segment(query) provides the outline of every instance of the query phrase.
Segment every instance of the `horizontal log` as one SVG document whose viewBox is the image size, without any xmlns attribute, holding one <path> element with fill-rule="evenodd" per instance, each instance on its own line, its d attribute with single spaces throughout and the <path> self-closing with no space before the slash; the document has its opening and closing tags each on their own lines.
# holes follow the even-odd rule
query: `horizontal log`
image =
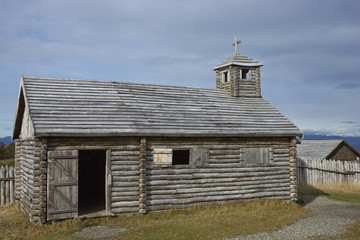
<svg viewBox="0 0 360 240">
<path fill-rule="evenodd" d="M 197 179 L 220 178 L 230 178 L 234 177 L 235 178 L 239 178 L 249 176 L 258 176 L 271 175 L 287 173 L 290 171 L 287 169 L 279 169 L 272 171 L 245 171 L 241 171 L 240 167 L 237 171 L 226 172 L 225 176 L 224 175 L 219 173 L 225 173 L 225 172 L 221 172 L 199 171 L 200 172 L 192 171 L 195 169 L 188 169 L 189 171 L 187 172 L 181 171 L 175 171 L 167 172 L 167 174 L 160 174 L 156 172 L 150 171 L 147 172 L 147 180 L 153 180 L 166 179 L 170 180 L 175 179 Z M 178 170 L 176 169 L 171 169 L 174 170 Z M 210 169 L 205 169 L 208 170 Z"/>
<path fill-rule="evenodd" d="M 164 179 L 147 181 L 147 186 L 151 186 L 170 185 L 175 184 L 173 185 L 182 184 L 187 184 L 191 185 L 192 184 L 205 184 L 210 183 L 208 184 L 221 183 L 234 183 L 239 182 L 244 180 L 242 178 L 238 178 L 228 177 L 224 176 L 226 177 L 220 178 L 199 179 L 195 179 L 187 180 L 189 179 L 181 180 L 171 180 Z M 284 174 L 272 175 L 273 180 L 274 179 L 289 179 L 290 176 L 289 173 L 282 173 Z M 265 176 L 263 177 L 254 175 L 252 178 L 255 180 L 262 180 L 269 179 L 269 176 Z M 249 179 L 249 176 L 245 176 L 244 178 Z"/>
<path fill-rule="evenodd" d="M 155 190 L 146 191 L 147 195 L 147 199 L 168 198 L 178 198 L 198 196 L 225 195 L 233 193 L 234 194 L 247 192 L 247 193 L 253 190 L 261 190 L 270 192 L 273 191 L 278 191 L 282 190 L 285 191 L 289 191 L 290 185 L 289 183 L 279 183 L 275 184 L 267 184 L 247 185 L 232 187 L 230 186 L 226 187 L 204 188 L 199 188 L 179 189 L 165 190 L 161 190 L 153 191 Z"/>
<path fill-rule="evenodd" d="M 132 190 L 128 191 L 112 191 L 111 193 L 111 197 L 118 197 L 118 196 L 120 197 L 125 196 L 123 197 L 128 196 L 136 196 L 138 199 L 139 195 L 139 192 L 137 190 L 131 191 Z"/>
<path fill-rule="evenodd" d="M 111 205 L 112 208 L 127 207 L 134 207 L 139 206 L 139 201 L 124 201 L 120 202 L 112 202 Z"/>
<path fill-rule="evenodd" d="M 139 209 L 139 207 L 112 207 L 111 211 L 115 214 L 125 214 L 130 213 L 128 214 L 134 213 L 138 213 Z"/>
<path fill-rule="evenodd" d="M 140 154 L 139 151 L 112 151 L 111 155 L 114 156 L 138 156 Z"/>
<path fill-rule="evenodd" d="M 134 166 L 130 165 L 132 166 L 122 165 L 112 165 L 111 167 L 111 171 L 130 171 L 139 170 L 139 166 Z"/>
<path fill-rule="evenodd" d="M 128 181 L 134 182 L 138 182 L 139 180 L 139 176 L 134 176 L 130 175 L 132 176 L 113 176 L 112 179 L 113 182 L 130 182 Z"/>
<path fill-rule="evenodd" d="M 112 160 L 111 163 L 111 165 L 115 165 L 113 166 L 117 165 L 121 166 L 125 165 L 128 166 L 133 165 L 131 166 L 136 166 L 140 163 L 139 162 L 138 160 L 134 161 L 123 161 L 115 160 L 117 161 Z"/>
<path fill-rule="evenodd" d="M 113 196 L 112 198 L 111 196 L 111 201 L 113 202 L 134 201 L 139 201 L 139 196 Z"/>
<path fill-rule="evenodd" d="M 114 161 L 123 161 L 121 162 L 130 161 L 138 161 L 139 157 L 140 156 L 135 155 L 137 156 L 111 156 L 111 160 Z"/>
<path fill-rule="evenodd" d="M 139 187 L 112 187 L 111 190 L 111 192 L 137 192 L 139 191 Z"/>
<path fill-rule="evenodd" d="M 240 191 L 236 194 L 224 195 L 219 196 L 197 197 L 178 199 L 171 199 L 151 200 L 147 200 L 146 202 L 147 206 L 159 205 L 163 205 L 167 204 L 171 205 L 184 204 L 190 204 L 196 202 L 218 201 L 225 201 L 235 199 L 256 199 L 264 197 L 275 196 L 282 196 L 289 195 L 288 191 L 283 192 L 283 191 L 268 192 L 258 191 L 254 191 L 249 193 L 244 191 Z"/>
<path fill-rule="evenodd" d="M 155 211 L 162 210 L 171 209 L 175 208 L 180 209 L 198 206 L 211 205 L 230 204 L 247 202 L 252 201 L 254 201 L 254 199 L 245 198 L 243 199 L 235 199 L 225 200 L 221 201 L 221 200 L 214 201 L 198 202 L 186 204 L 177 204 L 169 205 L 170 204 L 163 205 L 146 206 L 147 211 Z M 256 200 L 280 200 L 287 201 L 291 198 L 287 195 L 280 195 L 278 196 L 269 196 L 257 197 Z"/>
<path fill-rule="evenodd" d="M 112 176 L 138 176 L 139 172 L 139 170 L 137 169 L 135 170 L 112 170 L 111 172 Z"/>
<path fill-rule="evenodd" d="M 112 186 L 115 187 L 137 187 L 139 186 L 139 182 L 137 181 L 133 182 L 133 181 L 126 182 L 124 181 L 120 182 L 116 181 L 113 181 Z"/>
<path fill-rule="evenodd" d="M 197 174 L 206 173 L 213 174 L 211 173 L 218 174 L 229 174 L 241 172 L 243 173 L 266 172 L 286 171 L 288 170 L 281 167 L 277 167 L 267 166 L 265 167 L 260 165 L 260 166 L 253 167 L 249 167 L 245 166 L 242 168 L 235 168 L 213 169 L 209 168 L 183 169 L 168 168 L 158 169 L 147 169 L 147 174 L 152 175 L 165 175 L 184 174 Z"/>
</svg>

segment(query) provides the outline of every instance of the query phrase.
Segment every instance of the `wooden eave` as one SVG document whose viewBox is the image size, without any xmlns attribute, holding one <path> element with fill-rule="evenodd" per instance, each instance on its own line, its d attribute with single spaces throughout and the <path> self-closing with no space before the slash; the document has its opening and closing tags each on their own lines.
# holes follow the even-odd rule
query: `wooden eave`
<svg viewBox="0 0 360 240">
<path fill-rule="evenodd" d="M 35 133 L 35 137 L 294 137 L 298 136 L 298 133 L 287 134 L 273 133 L 266 134 L 262 133 L 261 134 L 251 133 L 247 134 L 229 133 L 187 133 L 189 132 L 184 133 L 178 132 L 180 133 L 158 132 L 160 131 L 152 132 L 129 132 L 123 131 L 125 132 L 100 132 L 96 133 L 92 132 L 91 133 L 81 132 L 65 133 L 57 132 Z"/>
</svg>

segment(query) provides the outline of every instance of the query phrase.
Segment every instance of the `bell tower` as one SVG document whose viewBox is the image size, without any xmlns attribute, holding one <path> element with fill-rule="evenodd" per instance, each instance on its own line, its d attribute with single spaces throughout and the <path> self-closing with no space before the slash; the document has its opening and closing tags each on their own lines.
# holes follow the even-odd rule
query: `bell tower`
<svg viewBox="0 0 360 240">
<path fill-rule="evenodd" d="M 212 69 L 216 71 L 216 88 L 224 90 L 234 97 L 261 97 L 260 76 L 260 67 L 263 65 L 256 61 L 245 56 L 240 55 L 238 51 L 238 45 L 241 41 L 235 37 L 235 41 L 232 46 L 235 46 L 235 54 L 230 57 Z"/>
</svg>

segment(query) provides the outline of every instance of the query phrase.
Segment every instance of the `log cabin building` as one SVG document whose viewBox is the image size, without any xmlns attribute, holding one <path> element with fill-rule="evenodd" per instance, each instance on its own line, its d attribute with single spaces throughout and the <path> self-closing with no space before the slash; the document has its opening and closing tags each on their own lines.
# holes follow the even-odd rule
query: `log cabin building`
<svg viewBox="0 0 360 240">
<path fill-rule="evenodd" d="M 338 139 L 340 140 L 302 140 L 297 146 L 297 154 L 298 158 L 303 158 L 301 159 L 310 158 L 323 159 L 332 160 L 355 161 L 360 159 L 360 153 L 350 145 L 344 140 Z"/>
<path fill-rule="evenodd" d="M 238 53 L 237 46 L 239 42 L 235 40 L 236 53 L 216 66 L 216 89 L 90 80 L 41 78 L 23 76 L 21 80 L 13 136 L 16 141 L 16 197 L 22 208 L 29 216 L 31 221 L 41 223 L 61 219 L 77 217 L 145 213 L 149 211 L 209 204 L 233 203 L 258 199 L 278 199 L 289 201 L 297 201 L 296 174 L 296 138 L 304 133 L 261 96 L 260 81 L 260 63 Z"/>
</svg>

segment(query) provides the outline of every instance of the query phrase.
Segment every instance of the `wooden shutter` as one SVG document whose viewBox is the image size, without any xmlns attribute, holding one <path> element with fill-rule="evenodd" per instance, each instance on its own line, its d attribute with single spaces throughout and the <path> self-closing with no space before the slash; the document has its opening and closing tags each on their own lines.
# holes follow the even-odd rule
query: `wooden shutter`
<svg viewBox="0 0 360 240">
<path fill-rule="evenodd" d="M 197 166 L 205 166 L 208 164 L 209 154 L 209 150 L 204 148 L 192 148 L 190 152 L 190 165 Z"/>
<path fill-rule="evenodd" d="M 273 152 L 271 148 L 245 148 L 241 149 L 240 159 L 246 162 L 244 163 L 246 164 L 267 164 L 273 161 Z"/>
<path fill-rule="evenodd" d="M 78 150 L 59 150 L 57 151 L 48 151 L 48 167 L 47 184 L 48 188 L 47 195 L 47 219 L 50 220 L 70 218 L 78 216 Z"/>
<path fill-rule="evenodd" d="M 170 166 L 172 165 L 172 156 L 173 154 L 172 149 L 162 149 L 158 148 L 160 149 L 154 149 L 153 154 L 153 164 L 159 165 Z"/>
</svg>

